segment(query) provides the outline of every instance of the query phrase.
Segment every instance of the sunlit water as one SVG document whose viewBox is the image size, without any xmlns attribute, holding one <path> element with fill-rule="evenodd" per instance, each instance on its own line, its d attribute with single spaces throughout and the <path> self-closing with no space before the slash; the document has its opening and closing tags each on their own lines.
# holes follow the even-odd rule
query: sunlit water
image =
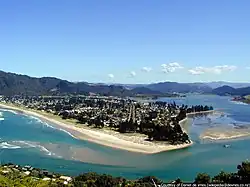
<svg viewBox="0 0 250 187">
<path fill-rule="evenodd" d="M 60 130 L 49 124 L 45 123 L 38 119 L 30 116 L 26 116 L 3 110 L 0 114 L 0 145 L 0 162 L 13 162 L 19 164 L 29 164 L 33 166 L 67 174 L 74 175 L 85 172 L 92 171 L 103 173 L 108 173 L 117 176 L 123 176 L 129 178 L 137 178 L 147 175 L 153 175 L 165 180 L 170 180 L 179 177 L 185 180 L 193 180 L 194 176 L 199 172 L 206 172 L 213 175 L 222 170 L 229 171 L 235 171 L 237 165 L 242 161 L 250 158 L 250 139 L 246 138 L 241 140 L 230 140 L 231 148 L 223 148 L 224 142 L 209 142 L 200 141 L 198 138 L 201 132 L 210 127 L 231 126 L 239 125 L 249 126 L 250 122 L 250 105 L 246 105 L 239 103 L 231 102 L 229 97 L 209 96 L 199 95 L 195 96 L 194 95 L 184 98 L 165 98 L 160 100 L 167 101 L 174 101 L 178 104 L 197 105 L 197 104 L 208 105 L 212 105 L 216 109 L 223 111 L 225 115 L 217 114 L 191 119 L 189 133 L 195 144 L 190 148 L 152 155 L 147 155 L 114 149 L 85 141 L 73 138 L 70 133 Z"/>
</svg>

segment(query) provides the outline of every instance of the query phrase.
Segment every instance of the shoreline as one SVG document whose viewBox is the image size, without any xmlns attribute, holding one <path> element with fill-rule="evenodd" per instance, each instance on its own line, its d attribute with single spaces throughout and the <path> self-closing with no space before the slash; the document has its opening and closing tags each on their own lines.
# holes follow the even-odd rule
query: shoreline
<svg viewBox="0 0 250 187">
<path fill-rule="evenodd" d="M 60 119 L 56 119 L 61 117 L 55 115 L 44 112 L 36 111 L 28 108 L 24 108 L 17 106 L 13 105 L 13 106 L 4 103 L 0 103 L 0 108 L 11 110 L 13 110 L 21 114 L 32 116 L 36 117 L 42 120 L 42 121 L 50 123 L 53 127 L 60 128 L 57 130 L 62 130 L 67 132 L 74 138 L 87 141 L 112 148 L 117 149 L 133 152 L 148 154 L 154 154 L 162 152 L 180 149 L 186 148 L 192 146 L 193 142 L 183 144 L 175 145 L 171 145 L 164 142 L 150 142 L 145 140 L 146 135 L 142 135 L 137 133 L 122 134 L 113 130 L 101 129 L 102 130 L 89 128 L 83 126 L 83 127 L 76 126 L 73 122 L 69 122 L 66 120 Z M 179 122 L 184 132 L 188 131 L 182 126 L 188 120 L 188 116 Z M 55 117 L 49 116 L 47 115 L 52 115 Z"/>
<path fill-rule="evenodd" d="M 195 112 L 187 113 L 187 117 L 189 117 L 189 118 L 194 116 L 192 115 L 203 114 L 210 114 L 211 113 L 212 114 L 216 112 L 220 112 L 221 111 L 213 110 L 209 110 L 207 111 Z"/>
<path fill-rule="evenodd" d="M 200 138 L 200 139 L 205 140 L 210 140 L 214 141 L 212 140 L 217 141 L 230 140 L 242 138 L 249 136 L 250 134 L 245 134 L 247 135 L 236 135 L 224 137 L 215 137 L 207 135 Z"/>
<path fill-rule="evenodd" d="M 242 131 L 231 129 L 233 130 L 229 133 L 225 132 L 221 132 L 218 130 L 206 132 L 202 134 L 201 134 L 199 138 L 202 140 L 209 140 L 216 141 L 231 140 L 236 139 L 245 138 L 250 136 L 250 132 L 240 132 Z"/>
</svg>

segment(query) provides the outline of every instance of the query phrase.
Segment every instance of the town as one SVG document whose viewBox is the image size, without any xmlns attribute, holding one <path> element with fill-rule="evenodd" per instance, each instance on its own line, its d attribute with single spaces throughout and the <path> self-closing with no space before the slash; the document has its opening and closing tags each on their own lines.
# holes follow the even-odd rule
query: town
<svg viewBox="0 0 250 187">
<path fill-rule="evenodd" d="M 192 113 L 213 110 L 213 106 L 201 106 L 203 105 L 191 106 L 184 105 L 178 106 L 175 102 L 169 103 L 160 101 L 148 102 L 143 102 L 137 101 L 131 98 L 121 98 L 109 96 L 110 97 L 98 96 L 22 96 L 17 96 L 13 97 L 3 96 L 0 101 L 6 104 L 13 104 L 16 106 L 21 106 L 38 111 L 42 111 L 59 116 L 63 119 L 74 119 L 79 125 L 94 128 L 106 128 L 123 133 L 138 133 L 146 135 L 148 137 L 148 141 L 166 141 L 173 145 L 185 143 L 191 143 L 187 133 L 184 132 L 179 122 L 187 117 L 187 113 Z"/>
</svg>

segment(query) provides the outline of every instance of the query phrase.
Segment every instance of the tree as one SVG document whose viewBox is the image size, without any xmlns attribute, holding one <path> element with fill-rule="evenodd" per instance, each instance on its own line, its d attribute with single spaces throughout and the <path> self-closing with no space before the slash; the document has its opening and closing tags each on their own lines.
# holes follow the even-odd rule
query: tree
<svg viewBox="0 0 250 187">
<path fill-rule="evenodd" d="M 179 184 L 183 183 L 180 178 L 178 178 L 175 180 L 175 184 Z"/>
<path fill-rule="evenodd" d="M 109 175 L 104 175 L 106 174 L 99 176 L 97 180 L 96 179 L 95 184 L 97 187 L 101 186 L 99 187 L 111 187 L 118 186 L 118 181 L 113 179 L 113 177 Z"/>
<path fill-rule="evenodd" d="M 196 176 L 195 181 L 195 183 L 201 184 L 205 184 L 210 183 L 210 176 L 208 174 L 204 173 L 200 173 Z"/>
<path fill-rule="evenodd" d="M 153 187 L 153 183 L 158 184 L 156 185 L 162 184 L 162 181 L 157 178 L 153 176 L 145 176 L 147 177 L 140 178 L 138 181 L 138 182 L 140 185 L 138 186 Z"/>
<path fill-rule="evenodd" d="M 226 173 L 223 171 L 222 170 L 219 174 L 213 177 L 212 181 L 216 183 L 230 183 L 231 182 L 232 174 L 230 173 Z"/>
<path fill-rule="evenodd" d="M 241 183 L 250 183 L 250 162 L 248 161 L 244 161 L 246 162 L 242 162 L 242 164 L 237 166 L 238 171 L 237 173 L 239 177 Z"/>
</svg>

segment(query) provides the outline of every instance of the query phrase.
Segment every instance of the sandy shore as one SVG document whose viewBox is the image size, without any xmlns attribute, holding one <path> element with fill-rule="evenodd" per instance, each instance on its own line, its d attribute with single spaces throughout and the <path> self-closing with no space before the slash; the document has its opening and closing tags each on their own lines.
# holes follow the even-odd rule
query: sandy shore
<svg viewBox="0 0 250 187">
<path fill-rule="evenodd" d="M 218 140 L 223 140 L 234 139 L 241 138 L 245 137 L 250 136 L 250 129 L 244 129 L 226 128 L 211 128 L 207 130 L 200 135 L 200 139 Z"/>
<path fill-rule="evenodd" d="M 102 145 L 133 152 L 143 153 L 147 154 L 151 154 L 168 151 L 173 150 L 186 148 L 192 145 L 193 142 L 185 144 L 174 145 L 170 145 L 165 142 L 153 142 L 145 141 L 147 135 L 137 134 L 121 134 L 117 132 L 111 130 L 103 129 L 96 129 L 88 128 L 83 125 L 81 127 L 72 122 L 67 121 L 62 119 L 58 116 L 44 112 L 36 111 L 27 108 L 14 106 L 6 104 L 0 103 L 0 108 L 2 108 L 16 111 L 24 114 L 29 115 L 40 118 L 40 119 L 55 125 L 56 127 L 67 131 L 74 137 L 80 139 L 85 140 Z M 180 123 L 181 127 L 183 123 L 187 121 L 187 119 L 185 119 Z M 185 131 L 187 129 L 182 129 Z"/>
<path fill-rule="evenodd" d="M 211 114 L 220 112 L 221 111 L 213 110 L 208 110 L 210 111 L 205 111 L 197 112 L 187 113 L 187 117 L 192 117 L 196 115 L 203 114 Z"/>
</svg>

